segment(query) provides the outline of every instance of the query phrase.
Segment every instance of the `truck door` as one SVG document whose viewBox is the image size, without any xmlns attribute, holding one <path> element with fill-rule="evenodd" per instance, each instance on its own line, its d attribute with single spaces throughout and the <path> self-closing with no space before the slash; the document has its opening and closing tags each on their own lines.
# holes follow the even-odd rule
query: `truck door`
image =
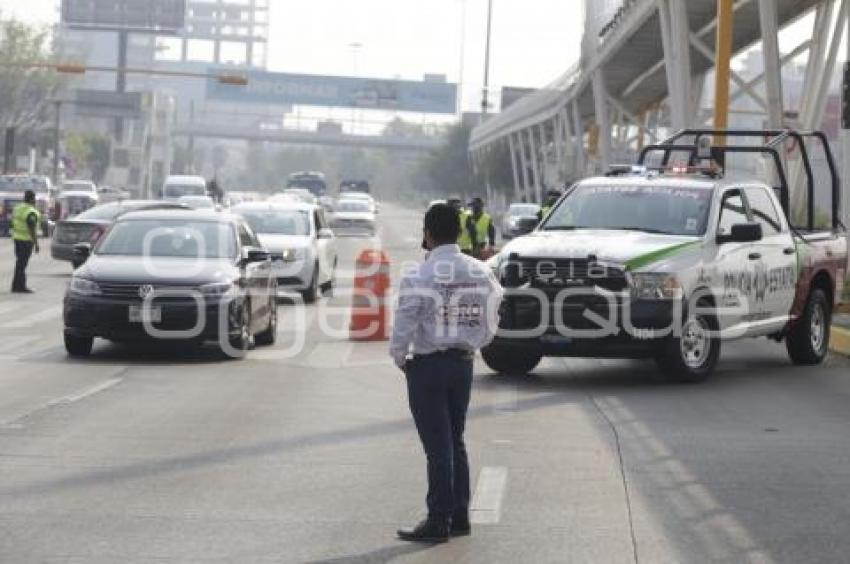
<svg viewBox="0 0 850 564">
<path fill-rule="evenodd" d="M 716 282 L 714 286 L 714 294 L 719 297 L 717 301 L 719 324 L 726 338 L 742 337 L 747 335 L 754 312 L 753 299 L 753 283 L 760 258 L 754 256 L 753 244 L 728 241 L 722 241 L 722 237 L 730 235 L 732 226 L 737 224 L 748 223 L 750 219 L 741 189 L 734 188 L 728 190 L 723 194 L 720 209 L 720 214 L 716 234 L 718 243 L 717 254 L 715 261 Z"/>
<path fill-rule="evenodd" d="M 754 298 L 759 315 L 756 332 L 768 334 L 781 329 L 787 321 L 790 313 L 795 293 L 797 274 L 796 250 L 792 236 L 766 187 L 755 186 L 745 188 L 745 193 L 753 220 L 762 226 L 763 240 L 753 245 L 755 251 L 761 254 L 761 264 L 755 281 Z"/>
</svg>

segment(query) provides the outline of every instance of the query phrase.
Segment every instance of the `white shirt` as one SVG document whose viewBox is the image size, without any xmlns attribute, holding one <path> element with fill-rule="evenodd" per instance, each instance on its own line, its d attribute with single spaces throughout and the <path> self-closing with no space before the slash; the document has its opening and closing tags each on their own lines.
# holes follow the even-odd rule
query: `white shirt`
<svg viewBox="0 0 850 564">
<path fill-rule="evenodd" d="M 390 354 L 399 367 L 403 366 L 408 354 L 427 354 L 451 348 L 465 349 L 471 351 L 485 346 L 491 342 L 498 327 L 498 312 L 503 294 L 502 288 L 492 272 L 484 263 L 461 253 L 458 244 L 450 244 L 437 247 L 429 253 L 425 261 L 402 277 L 390 346 Z"/>
</svg>

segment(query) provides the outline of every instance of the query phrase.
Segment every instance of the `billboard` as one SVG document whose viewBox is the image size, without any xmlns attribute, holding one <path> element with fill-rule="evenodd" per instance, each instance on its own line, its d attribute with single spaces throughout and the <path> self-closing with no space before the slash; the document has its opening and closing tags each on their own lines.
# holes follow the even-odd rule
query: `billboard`
<svg viewBox="0 0 850 564">
<path fill-rule="evenodd" d="M 455 114 L 456 108 L 457 86 L 449 83 L 375 79 L 354 77 L 325 76 L 255 71 L 246 72 L 248 85 L 237 88 L 221 84 L 214 77 L 207 81 L 207 98 L 213 100 L 255 103 L 269 105 L 307 105 L 311 106 L 357 108 L 428 113 Z"/>
<path fill-rule="evenodd" d="M 142 93 L 138 92 L 119 93 L 107 91 L 83 89 L 77 89 L 74 93 L 73 106 L 76 114 L 81 116 L 100 117 L 111 117 L 131 119 L 141 119 L 143 103 Z"/>
<path fill-rule="evenodd" d="M 61 9 L 61 23 L 73 28 L 120 30 L 156 31 L 163 33 L 173 33 L 183 28 L 186 11 L 186 0 L 62 0 Z"/>
</svg>

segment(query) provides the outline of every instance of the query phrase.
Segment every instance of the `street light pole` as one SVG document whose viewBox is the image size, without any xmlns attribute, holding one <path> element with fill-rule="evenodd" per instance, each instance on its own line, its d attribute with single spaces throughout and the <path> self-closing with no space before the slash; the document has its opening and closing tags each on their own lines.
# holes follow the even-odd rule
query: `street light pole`
<svg viewBox="0 0 850 564">
<path fill-rule="evenodd" d="M 483 121 L 486 116 L 489 105 L 488 101 L 489 79 L 490 55 L 491 32 L 492 14 L 492 0 L 488 0 L 486 35 L 485 50 L 484 77 L 484 84 L 482 92 L 481 113 L 481 121 Z"/>
<path fill-rule="evenodd" d="M 54 119 L 54 136 L 52 178 L 54 185 L 59 185 L 59 158 L 60 146 L 61 110 L 62 100 L 54 100 L 54 108 L 55 112 Z"/>
</svg>

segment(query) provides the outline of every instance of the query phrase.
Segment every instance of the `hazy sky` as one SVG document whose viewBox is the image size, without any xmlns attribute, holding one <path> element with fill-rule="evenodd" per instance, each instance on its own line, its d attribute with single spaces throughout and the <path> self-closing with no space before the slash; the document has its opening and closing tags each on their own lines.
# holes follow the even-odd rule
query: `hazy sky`
<svg viewBox="0 0 850 564">
<path fill-rule="evenodd" d="M 361 43 L 356 56 L 357 75 L 421 79 L 424 73 L 446 74 L 453 83 L 460 74 L 462 36 L 465 37 L 463 64 L 463 95 L 466 109 L 476 108 L 483 82 L 486 0 L 270 0 L 269 70 L 318 74 L 349 75 L 354 73 L 355 55 L 351 43 Z M 567 69 L 578 57 L 583 18 L 581 0 L 493 0 L 493 13 L 490 85 L 497 88 L 503 85 L 537 87 L 545 85 Z M 0 11 L 28 21 L 50 23 L 58 18 L 58 0 L 0 0 Z"/>
</svg>

